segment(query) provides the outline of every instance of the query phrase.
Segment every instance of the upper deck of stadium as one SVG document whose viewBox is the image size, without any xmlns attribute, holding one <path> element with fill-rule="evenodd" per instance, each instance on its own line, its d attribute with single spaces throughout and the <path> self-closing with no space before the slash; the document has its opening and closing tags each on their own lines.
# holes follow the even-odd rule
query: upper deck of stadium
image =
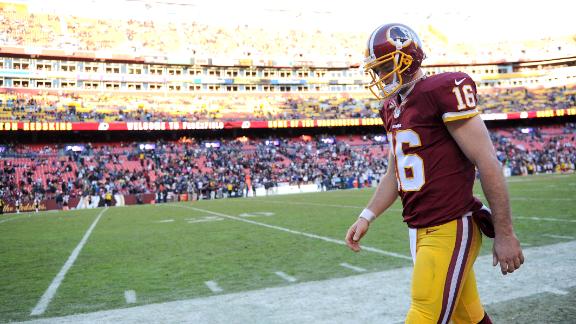
<svg viewBox="0 0 576 324">
<path fill-rule="evenodd" d="M 215 7 L 199 6 L 200 1 L 175 2 L 121 1 L 103 5 L 88 2 L 68 3 L 60 7 L 58 1 L 17 1 L 0 3 L 0 16 L 3 22 L 0 28 L 0 40 L 4 52 L 37 53 L 43 52 L 70 57 L 79 53 L 96 53 L 97 57 L 123 56 L 128 57 L 147 57 L 180 62 L 195 58 L 199 60 L 210 58 L 224 63 L 228 60 L 275 60 L 280 65 L 296 61 L 305 61 L 313 65 L 337 62 L 353 65 L 362 62 L 367 35 L 378 24 L 367 24 L 366 29 L 359 30 L 355 11 L 352 7 L 348 16 L 329 14 L 342 22 L 339 29 L 333 20 L 323 24 L 321 11 L 306 11 L 292 12 L 280 9 L 274 10 L 260 6 L 249 9 L 250 1 L 237 16 L 233 13 L 230 4 L 219 10 Z M 477 35 L 461 36 L 472 23 L 467 15 L 453 14 L 432 18 L 398 11 L 398 17 L 414 17 L 419 20 L 413 26 L 422 38 L 427 55 L 426 65 L 494 63 L 543 60 L 574 56 L 576 52 L 576 39 L 573 32 L 559 29 L 552 33 L 533 33 L 526 36 L 506 36 L 502 31 L 494 33 L 491 21 L 486 21 Z M 500 20 L 512 23 L 512 18 L 522 14 L 507 11 Z M 542 22 L 536 23 L 544 25 L 536 30 L 551 30 Z M 494 17 L 503 16 L 495 7 Z M 510 29 L 519 28 L 512 25 Z"/>
</svg>

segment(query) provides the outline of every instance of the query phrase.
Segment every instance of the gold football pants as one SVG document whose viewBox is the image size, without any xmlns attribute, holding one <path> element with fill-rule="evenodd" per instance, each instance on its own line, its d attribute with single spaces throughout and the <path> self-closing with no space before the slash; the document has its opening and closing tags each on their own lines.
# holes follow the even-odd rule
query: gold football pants
<svg viewBox="0 0 576 324">
<path fill-rule="evenodd" d="M 411 229 L 411 243 L 416 255 L 412 281 L 411 304 L 405 323 L 423 324 L 428 323 L 479 323 L 485 314 L 478 294 L 473 265 L 481 248 L 482 240 L 481 232 L 468 213 L 463 217 L 438 226 L 416 229 Z"/>
</svg>

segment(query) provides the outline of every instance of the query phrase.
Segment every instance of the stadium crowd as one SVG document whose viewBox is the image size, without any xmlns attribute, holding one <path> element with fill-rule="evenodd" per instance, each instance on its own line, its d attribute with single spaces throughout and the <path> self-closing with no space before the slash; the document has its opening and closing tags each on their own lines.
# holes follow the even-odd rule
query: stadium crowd
<svg viewBox="0 0 576 324">
<path fill-rule="evenodd" d="M 209 24 L 194 20 L 185 14 L 186 7 L 179 5 L 177 10 L 181 15 L 172 15 L 170 20 L 139 20 L 128 16 L 122 19 L 108 17 L 90 18 L 55 12 L 31 12 L 24 4 L 1 3 L 0 12 L 3 22 L 0 26 L 0 37 L 6 46 L 63 49 L 70 51 L 104 51 L 119 54 L 128 54 L 140 56 L 164 56 L 178 54 L 200 57 L 265 58 L 284 58 L 307 61 L 311 60 L 361 62 L 366 39 L 365 32 L 341 32 L 318 29 L 313 31 L 300 29 L 296 26 L 289 28 L 268 28 L 251 23 L 228 26 L 214 21 Z M 435 64 L 449 63 L 500 62 L 508 60 L 536 60 L 571 56 L 576 48 L 576 41 L 570 37 L 544 37 L 527 41 L 500 41 L 467 43 L 448 41 L 449 37 L 439 29 L 427 23 L 417 27 L 430 61 Z"/>
<path fill-rule="evenodd" d="M 497 151 L 500 161 L 510 169 L 511 175 L 527 175 L 543 173 L 556 173 L 573 171 L 576 160 L 576 124 L 567 123 L 564 128 L 549 129 L 545 135 L 541 128 L 536 127 L 532 128 L 518 128 L 511 131 L 505 131 L 495 132 L 491 134 L 492 139 Z"/>
<path fill-rule="evenodd" d="M 234 95 L 224 94 L 155 94 L 151 93 L 135 94 L 114 94 L 110 93 L 94 94 L 56 94 L 52 92 L 25 93 L 14 91 L 9 91 L 0 95 L 0 121 L 96 121 L 100 122 L 125 121 L 219 121 L 248 119 L 253 120 L 288 119 L 378 118 L 379 102 L 366 94 L 333 94 L 301 95 L 243 94 Z M 513 112 L 567 108 L 576 107 L 576 85 L 560 87 L 536 89 L 521 88 L 495 89 L 479 92 L 479 109 L 484 113 Z"/>
<path fill-rule="evenodd" d="M 2 184 L 0 196 L 6 203 L 17 200 L 30 202 L 39 197 L 61 201 L 71 197 L 104 196 L 108 194 L 137 195 L 155 193 L 157 202 L 171 201 L 181 194 L 186 194 L 193 199 L 208 199 L 254 195 L 257 187 L 263 187 L 267 193 L 280 185 L 316 184 L 320 190 L 371 186 L 384 174 L 388 166 L 385 136 L 351 136 L 324 136 L 275 139 L 240 139 L 197 142 L 187 139 L 176 142 L 57 145 L 48 145 L 35 148 L 19 145 L 2 146 L 0 154 L 0 180 Z M 568 124 L 559 127 L 492 130 L 491 135 L 496 147 L 499 158 L 513 175 L 574 171 L 576 160 L 576 124 Z"/>
</svg>

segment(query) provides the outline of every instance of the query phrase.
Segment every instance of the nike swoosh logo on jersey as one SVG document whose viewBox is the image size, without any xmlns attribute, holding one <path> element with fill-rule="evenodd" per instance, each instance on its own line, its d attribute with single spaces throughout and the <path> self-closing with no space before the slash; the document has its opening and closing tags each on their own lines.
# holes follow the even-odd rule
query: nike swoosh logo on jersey
<svg viewBox="0 0 576 324">
<path fill-rule="evenodd" d="M 426 234 L 430 234 L 434 232 L 440 230 L 438 229 L 426 229 Z"/>
<path fill-rule="evenodd" d="M 460 80 L 455 80 L 455 85 L 457 86 L 461 84 L 466 78 L 464 78 Z"/>
</svg>

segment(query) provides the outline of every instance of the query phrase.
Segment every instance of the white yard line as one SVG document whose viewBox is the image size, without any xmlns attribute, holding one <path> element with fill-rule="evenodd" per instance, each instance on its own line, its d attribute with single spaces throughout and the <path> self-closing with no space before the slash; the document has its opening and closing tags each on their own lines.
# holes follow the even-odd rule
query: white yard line
<svg viewBox="0 0 576 324">
<path fill-rule="evenodd" d="M 566 236 L 550 234 L 544 234 L 541 236 L 544 236 L 548 237 L 561 239 L 574 240 L 575 238 L 571 236 Z"/>
<path fill-rule="evenodd" d="M 19 216 L 15 216 L 15 217 L 5 219 L 1 220 L 0 219 L 0 224 L 3 223 L 14 220 L 21 218 Z"/>
<path fill-rule="evenodd" d="M 554 288 L 555 287 L 546 287 L 545 290 L 547 292 L 558 295 L 567 295 L 568 293 L 567 291 Z"/>
<path fill-rule="evenodd" d="M 363 268 L 351 265 L 347 263 L 340 263 L 340 266 L 350 269 L 356 272 L 366 272 L 367 270 Z"/>
<path fill-rule="evenodd" d="M 259 203 L 271 203 L 289 205 L 305 205 L 316 206 L 327 207 L 346 208 L 359 209 L 363 209 L 366 207 L 364 206 L 349 205 L 333 204 L 320 203 L 304 202 L 285 201 L 281 201 L 271 200 L 266 199 L 264 200 L 259 201 Z M 390 208 L 386 211 L 393 211 L 395 212 L 402 211 L 402 209 L 396 208 Z"/>
<path fill-rule="evenodd" d="M 540 188 L 515 188 L 511 190 L 515 192 L 533 192 L 542 193 L 544 189 Z M 552 188 L 556 191 L 570 191 L 574 189 L 570 188 L 565 188 L 554 185 L 550 186 L 546 186 L 543 188 Z"/>
<path fill-rule="evenodd" d="M 124 292 L 124 296 L 127 304 L 132 304 L 136 303 L 137 299 L 136 292 L 133 290 L 128 290 Z"/>
<path fill-rule="evenodd" d="M 213 293 L 218 293 L 223 291 L 223 289 L 219 286 L 217 282 L 213 281 L 206 281 L 205 284 Z"/>
<path fill-rule="evenodd" d="M 193 207 L 185 206 L 180 206 L 174 205 L 174 207 L 184 208 L 211 214 L 247 223 L 251 224 L 265 227 L 277 230 L 321 240 L 341 245 L 347 245 L 344 241 L 309 233 L 297 231 L 282 227 L 263 223 L 239 217 L 224 214 L 203 209 Z M 372 252 L 393 257 L 399 258 L 412 261 L 412 257 L 404 255 L 397 253 L 386 251 L 372 247 L 364 245 L 362 247 L 363 250 Z"/>
<path fill-rule="evenodd" d="M 534 220 L 537 221 L 544 221 L 561 222 L 576 223 L 576 220 L 570 219 L 553 218 L 545 217 L 529 217 L 517 216 L 513 216 L 514 219 Z"/>
<path fill-rule="evenodd" d="M 526 201 L 573 201 L 576 199 L 572 198 L 545 198 L 533 197 L 517 196 L 512 194 L 510 197 L 511 200 Z"/>
<path fill-rule="evenodd" d="M 523 176 L 514 176 L 506 178 L 507 183 L 508 182 L 522 182 L 541 181 L 546 181 L 551 178 L 565 178 L 569 175 L 567 174 L 533 174 L 535 175 Z"/>
<path fill-rule="evenodd" d="M 524 182 L 531 181 L 534 179 L 524 178 L 506 178 L 506 181 L 510 183 L 520 182 Z"/>
<path fill-rule="evenodd" d="M 274 273 L 276 274 L 276 275 L 288 282 L 296 282 L 297 280 L 296 278 L 285 273 L 280 271 Z"/>
<path fill-rule="evenodd" d="M 364 207 L 353 205 L 332 204 L 320 203 L 307 202 L 285 201 L 279 201 L 266 199 L 261 201 L 261 203 L 273 203 L 277 204 L 294 205 L 303 205 L 318 206 L 329 207 L 346 208 L 359 209 L 363 209 Z"/>
<path fill-rule="evenodd" d="M 66 274 L 72 266 L 77 258 L 80 252 L 86 243 L 93 230 L 101 217 L 107 210 L 109 208 L 104 208 L 98 215 L 83 237 L 80 242 L 73 251 L 64 265 L 54 279 L 37 304 L 31 312 L 31 316 L 39 315 L 43 314 L 56 293 Z"/>
<path fill-rule="evenodd" d="M 380 272 L 375 272 L 321 281 L 297 283 L 287 286 L 212 296 L 208 297 L 154 304 L 61 317 L 36 320 L 32 323 L 86 324 L 91 323 L 220 323 L 232 324 L 239 323 L 395 323 L 403 322 L 410 303 L 410 285 L 412 273 L 412 266 Z M 562 294 L 576 286 L 576 260 L 573 256 L 576 249 L 576 241 L 525 249 L 526 262 L 520 270 L 506 276 L 502 276 L 498 267 L 492 267 L 492 255 L 486 255 L 478 258 L 475 264 L 475 269 L 480 295 L 484 304 L 495 304 L 545 293 Z"/>
</svg>

